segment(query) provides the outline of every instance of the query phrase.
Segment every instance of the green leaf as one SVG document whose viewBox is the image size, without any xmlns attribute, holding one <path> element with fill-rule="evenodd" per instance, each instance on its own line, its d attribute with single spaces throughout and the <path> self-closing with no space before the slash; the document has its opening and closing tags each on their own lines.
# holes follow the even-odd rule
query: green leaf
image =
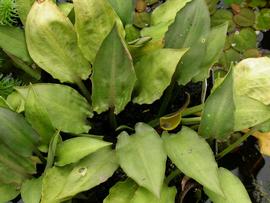
<svg viewBox="0 0 270 203">
<path fill-rule="evenodd" d="M 29 90 L 29 88 L 33 88 L 36 94 L 37 98 L 39 98 L 41 103 L 43 104 L 54 127 L 64 132 L 68 132 L 77 134 L 80 133 L 86 133 L 89 131 L 90 127 L 87 121 L 87 118 L 92 116 L 91 108 L 85 98 L 80 95 L 77 91 L 70 87 L 65 85 L 40 83 L 31 86 L 23 87 L 17 87 L 16 89 L 22 96 L 26 101 Z"/>
<path fill-rule="evenodd" d="M 116 183 L 113 187 L 111 187 L 109 194 L 104 200 L 103 203 L 130 203 L 136 191 L 139 187 L 132 179 L 126 179 L 126 180 L 121 182 L 121 181 Z"/>
<path fill-rule="evenodd" d="M 270 29 L 270 9 L 265 8 L 258 11 L 260 12 L 256 14 L 256 20 L 255 25 L 256 29 L 265 31 Z"/>
<path fill-rule="evenodd" d="M 233 18 L 236 23 L 237 24 L 242 27 L 246 27 L 253 26 L 255 22 L 255 14 L 251 9 L 247 8 L 241 8 L 240 12 L 236 15 L 233 17 L 235 18 Z"/>
<path fill-rule="evenodd" d="M 190 48 L 181 61 L 178 65 L 176 72 L 176 79 L 179 84 L 185 84 L 189 82 L 195 76 L 200 72 L 200 67 L 204 59 L 206 51 L 206 41 L 208 34 L 210 31 L 210 18 L 208 9 L 206 4 L 204 0 L 194 0 L 189 3 L 181 10 L 177 14 L 174 23 L 170 26 L 168 31 L 165 36 L 165 48 L 177 48 L 175 49 L 183 48 Z"/>
<path fill-rule="evenodd" d="M 58 6 L 61 11 L 66 15 L 64 16 L 69 16 L 69 15 L 72 11 L 74 8 L 74 7 L 73 3 L 63 2 L 64 3 L 60 3 Z"/>
<path fill-rule="evenodd" d="M 116 12 L 120 18 L 124 25 L 129 24 L 133 23 L 132 22 L 133 13 L 134 9 L 134 1 L 130 0 L 108 0 L 108 1 L 112 6 L 113 8 Z"/>
<path fill-rule="evenodd" d="M 12 108 L 5 99 L 1 96 L 0 97 L 0 107 L 7 108 L 12 110 Z"/>
<path fill-rule="evenodd" d="M 140 28 L 144 28 L 149 26 L 150 25 L 151 17 L 149 13 L 147 12 L 135 12 L 133 20 L 133 24 L 137 27 Z"/>
<path fill-rule="evenodd" d="M 42 186 L 42 178 L 43 178 L 42 176 L 37 179 L 33 179 L 25 181 L 22 186 L 21 191 L 22 201 L 23 199 L 24 203 L 38 203 L 40 202 Z"/>
<path fill-rule="evenodd" d="M 110 4 L 107 0 L 75 0 L 73 1 L 75 12 L 75 26 L 78 37 L 79 46 L 83 53 L 86 58 L 93 64 L 97 53 L 103 41 L 110 32 L 113 27 L 114 23 L 115 23 L 116 17 L 115 13 Z"/>
<path fill-rule="evenodd" d="M 96 151 L 106 146 L 112 145 L 111 144 L 111 143 L 96 139 L 88 137 L 75 137 L 77 138 L 72 138 L 65 141 L 58 145 L 56 152 L 56 157 L 57 157 L 56 161 L 56 165 L 59 166 L 63 166 L 68 164 L 77 162 L 78 161 L 84 157 L 95 152 Z"/>
<path fill-rule="evenodd" d="M 24 31 L 21 29 L 16 27 L 4 26 L 0 26 L 0 47 L 5 51 L 17 57 L 27 63 L 30 64 L 33 62 L 28 53 L 26 44 Z"/>
<path fill-rule="evenodd" d="M 27 18 L 25 32 L 26 30 L 26 39 L 29 52 L 34 61 L 44 70 L 49 73 L 55 78 L 60 80 L 62 82 L 78 83 L 81 79 L 87 79 L 92 71 L 89 63 L 83 56 L 81 51 L 77 45 L 77 38 L 76 33 L 72 24 L 70 21 L 51 0 L 46 0 L 41 2 L 35 2 Z"/>
<path fill-rule="evenodd" d="M 10 105 L 11 109 L 18 113 L 20 113 L 24 111 L 25 106 L 25 102 L 21 95 L 17 92 L 15 91 L 9 95 L 6 100 L 9 105 Z"/>
<path fill-rule="evenodd" d="M 22 116 L 8 109 L 0 107 L 0 124 L 1 122 L 0 129 L 0 138 L 1 142 L 17 153 L 25 157 L 27 157 L 31 156 L 33 150 L 36 150 L 36 146 L 38 142 L 38 136 L 36 133 L 29 125 Z"/>
<path fill-rule="evenodd" d="M 211 191 L 206 188 L 203 189 L 206 193 L 214 203 L 230 203 L 234 202 L 241 203 L 251 203 L 251 201 L 247 192 L 245 188 L 239 179 L 229 171 L 227 169 L 223 168 L 219 168 L 219 178 L 221 185 L 222 189 L 224 192 L 224 197 L 221 196 Z"/>
<path fill-rule="evenodd" d="M 142 57 L 139 62 L 136 63 L 135 68 L 137 78 L 137 82 L 135 86 L 135 97 L 132 101 L 139 104 L 150 104 L 161 97 L 164 91 L 170 84 L 178 63 L 183 55 L 186 53 L 187 49 L 161 49 L 154 52 L 148 54 Z"/>
<path fill-rule="evenodd" d="M 202 137 L 198 136 L 196 132 L 188 128 L 183 126 L 181 131 L 176 134 L 172 134 L 165 139 L 164 143 L 166 151 L 169 157 L 176 166 L 186 175 L 192 178 L 210 190 L 218 194 L 222 195 L 223 193 L 220 187 L 220 184 L 218 178 L 218 167 L 213 153 L 210 147 L 206 141 Z"/>
<path fill-rule="evenodd" d="M 104 112 L 110 108 L 114 108 L 114 112 L 117 114 L 122 111 L 130 100 L 132 91 L 135 83 L 136 78 L 135 73 L 133 66 L 131 57 L 125 45 L 123 39 L 119 36 L 116 25 L 110 33 L 106 38 L 98 52 L 95 62 L 93 66 L 92 85 L 92 97 L 93 109 L 98 113 Z"/>
<path fill-rule="evenodd" d="M 220 25 L 226 22 L 230 22 L 229 23 L 228 31 L 230 32 L 234 30 L 235 28 L 235 23 L 233 21 L 233 13 L 230 11 L 226 9 L 218 9 L 211 18 L 211 25 L 212 27 Z"/>
<path fill-rule="evenodd" d="M 56 152 L 57 147 L 58 143 L 59 142 L 63 141 L 61 140 L 60 131 L 58 130 L 51 139 L 50 144 L 48 150 L 47 161 L 45 170 L 47 170 L 53 166 Z"/>
<path fill-rule="evenodd" d="M 16 188 L 17 187 L 11 184 L 10 185 L 2 184 L 1 182 L 0 187 L 0 202 L 3 203 L 9 202 L 9 201 L 13 199 L 18 195 L 19 195 L 20 191 Z"/>
<path fill-rule="evenodd" d="M 234 82 L 233 73 L 233 69 L 228 74 L 224 80 L 207 99 L 203 111 L 202 118 L 199 129 L 199 134 L 206 138 L 213 138 L 222 139 L 226 138 L 233 132 L 234 126 L 234 115 L 236 108 L 234 104 L 234 99 L 233 88 Z"/>
<path fill-rule="evenodd" d="M 220 58 L 220 62 L 224 68 L 225 70 L 229 70 L 232 64 L 234 64 L 240 61 L 241 60 L 241 56 L 240 53 L 231 48 L 222 53 Z"/>
<path fill-rule="evenodd" d="M 37 94 L 32 86 L 33 85 L 30 85 L 28 95 L 26 100 L 25 109 L 25 115 L 26 119 L 31 125 L 36 132 L 40 135 L 41 139 L 41 144 L 47 146 L 55 132 L 55 129 L 50 119 L 47 111 Z"/>
<path fill-rule="evenodd" d="M 240 52 L 243 52 L 247 50 L 248 49 L 252 48 L 256 48 L 257 39 L 256 34 L 254 30 L 250 28 L 245 28 L 240 31 L 241 32 L 236 32 L 234 35 L 232 42 L 232 47 L 236 50 Z"/>
<path fill-rule="evenodd" d="M 43 181 L 42 190 L 42 194 L 41 203 L 57 203 L 69 199 L 73 196 L 83 191 L 89 190 L 94 187 L 107 180 L 114 172 L 118 167 L 117 160 L 115 154 L 115 152 L 108 147 L 106 147 L 86 157 L 75 164 L 62 167 L 54 167 L 48 170 L 45 174 Z"/>
<path fill-rule="evenodd" d="M 139 187 L 135 182 L 130 179 L 126 180 L 118 183 L 110 189 L 110 193 L 109 194 L 104 201 L 104 203 L 157 203 L 174 203 L 175 201 L 176 192 L 177 192 L 175 187 L 169 187 L 165 185 L 163 185 L 160 198 L 158 198 L 150 192 L 144 188 L 143 187 Z"/>
<path fill-rule="evenodd" d="M 121 133 L 118 137 L 118 141 L 116 147 L 116 151 L 119 161 L 121 167 L 127 174 L 130 177 L 137 182 L 140 186 L 144 187 L 150 191 L 159 198 L 162 186 L 165 173 L 166 161 L 166 155 L 164 151 L 161 139 L 155 130 L 149 126 L 143 123 L 138 123 L 135 127 L 136 132 L 133 136 L 129 136 L 126 132 Z"/>
<path fill-rule="evenodd" d="M 227 21 L 226 23 L 222 24 L 211 29 L 207 39 L 207 46 L 205 58 L 202 63 L 202 66 L 200 72 L 194 79 L 194 81 L 202 81 L 207 78 L 209 77 L 209 73 L 210 69 L 218 60 L 222 52 L 224 47 L 227 34 L 228 25 Z"/>
<path fill-rule="evenodd" d="M 21 21 L 25 26 L 26 22 L 27 16 L 31 8 L 35 1 L 36 0 L 16 0 L 16 7 Z"/>
</svg>

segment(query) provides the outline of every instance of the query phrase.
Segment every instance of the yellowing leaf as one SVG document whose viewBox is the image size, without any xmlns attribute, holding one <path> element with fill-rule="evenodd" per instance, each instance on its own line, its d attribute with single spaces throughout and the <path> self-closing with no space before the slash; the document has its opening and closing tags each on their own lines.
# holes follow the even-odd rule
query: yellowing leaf
<svg viewBox="0 0 270 203">
<path fill-rule="evenodd" d="M 259 142 L 260 152 L 265 155 L 270 156 L 270 132 L 262 133 L 260 132 L 256 132 L 252 135 L 257 138 Z"/>
</svg>

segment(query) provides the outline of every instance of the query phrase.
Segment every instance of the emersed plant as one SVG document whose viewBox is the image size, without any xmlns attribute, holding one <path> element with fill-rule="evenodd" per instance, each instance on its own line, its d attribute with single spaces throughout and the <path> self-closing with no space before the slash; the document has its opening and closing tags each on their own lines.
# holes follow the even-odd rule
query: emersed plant
<svg viewBox="0 0 270 203">
<path fill-rule="evenodd" d="M 204 0 L 168 0 L 149 14 L 150 26 L 139 29 L 132 24 L 132 14 L 134 7 L 132 1 L 106 0 L 73 0 L 73 4 L 69 3 L 59 6 L 50 0 L 26 1 L 17 0 L 21 19 L 25 26 L 25 31 L 17 28 L 4 26 L 0 27 L 0 46 L 16 65 L 37 80 L 27 86 L 15 87 L 15 91 L 6 98 L 0 97 L 0 202 L 7 202 L 20 194 L 25 203 L 47 203 L 72 202 L 72 198 L 81 192 L 90 190 L 110 178 L 119 167 L 125 172 L 127 178 L 113 186 L 104 202 L 109 203 L 158 203 L 171 203 L 175 201 L 177 189 L 169 183 L 179 172 L 197 181 L 213 202 L 221 203 L 225 202 L 249 203 L 250 199 L 241 181 L 228 170 L 218 166 L 216 161 L 231 151 L 255 131 L 269 131 L 270 111 L 269 107 L 270 99 L 267 89 L 270 81 L 270 58 L 247 59 L 232 67 L 224 79 L 215 84 L 214 89 L 204 104 L 186 109 L 189 98 L 183 107 L 175 113 L 166 115 L 174 87 L 178 84 L 184 85 L 191 81 L 204 81 L 209 75 L 209 70 L 218 60 L 224 46 L 228 24 L 226 23 L 210 29 L 210 16 Z M 163 96 L 159 115 L 147 124 L 136 120 L 135 130 L 130 126 L 118 126 L 117 117 L 126 107 L 130 101 L 136 104 L 152 104 Z M 114 143 L 103 140 L 102 136 L 88 134 L 94 126 L 94 118 L 100 113 L 109 114 L 112 134 L 121 131 L 116 139 L 112 136 L 107 135 Z M 233 132 L 245 130 L 251 128 L 246 134 L 219 154 L 215 155 L 207 141 L 227 139 Z M 36 66 L 61 82 L 57 83 L 42 83 L 40 70 Z M 166 162 L 168 158 L 179 169 L 166 176 Z M 137 13 L 136 23 L 142 25 L 145 19 Z M 202 111 L 201 117 L 183 118 Z M 37 171 L 36 164 L 43 166 L 44 171 Z M 180 131 L 175 129 L 181 122 L 183 126 Z M 90 77 L 91 88 L 85 85 Z M 148 5 L 157 2 L 148 0 Z M 198 132 L 195 125 L 199 125 Z M 77 84 L 79 91 L 75 90 Z"/>
</svg>

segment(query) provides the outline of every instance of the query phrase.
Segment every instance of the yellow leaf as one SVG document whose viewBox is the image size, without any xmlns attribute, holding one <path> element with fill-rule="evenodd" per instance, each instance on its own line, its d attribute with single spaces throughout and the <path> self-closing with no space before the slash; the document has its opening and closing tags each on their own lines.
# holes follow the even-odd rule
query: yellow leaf
<svg viewBox="0 0 270 203">
<path fill-rule="evenodd" d="M 260 132 L 256 132 L 252 135 L 257 138 L 259 142 L 260 152 L 265 155 L 270 156 L 270 132 L 262 133 Z"/>
</svg>

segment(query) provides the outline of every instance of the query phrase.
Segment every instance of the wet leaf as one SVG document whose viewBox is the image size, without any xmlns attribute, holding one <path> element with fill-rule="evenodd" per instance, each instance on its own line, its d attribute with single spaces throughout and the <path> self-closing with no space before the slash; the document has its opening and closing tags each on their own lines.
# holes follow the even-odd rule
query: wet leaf
<svg viewBox="0 0 270 203">
<path fill-rule="evenodd" d="M 270 28 L 270 9 L 264 8 L 265 9 L 261 9 L 256 15 L 256 21 L 255 25 L 256 29 L 266 31 L 264 30 L 269 30 Z"/>
<path fill-rule="evenodd" d="M 64 132 L 68 132 L 77 134 L 80 133 L 87 133 L 90 128 L 87 118 L 92 116 L 92 112 L 91 107 L 88 103 L 85 98 L 80 95 L 77 91 L 70 87 L 65 85 L 44 83 L 41 83 L 30 86 L 22 87 L 17 87 L 16 89 L 24 100 L 27 100 L 29 89 L 31 86 L 36 93 L 37 98 L 39 98 L 41 103 L 43 104 L 48 113 L 49 118 L 56 129 L 59 129 Z M 76 123 L 76 125 L 73 124 Z"/>
<path fill-rule="evenodd" d="M 26 44 L 24 31 L 21 29 L 16 27 L 4 26 L 0 26 L 0 47 L 5 51 L 17 57 L 23 61 L 29 64 L 30 64 L 33 62 L 29 55 Z"/>
<path fill-rule="evenodd" d="M 103 147 L 111 145 L 112 143 L 107 142 L 100 140 L 88 137 L 75 137 L 77 138 L 72 138 L 65 141 L 58 145 L 56 152 L 56 165 L 59 166 L 63 166 L 68 164 L 77 162 L 78 161 L 86 156 L 95 152 Z"/>
<path fill-rule="evenodd" d="M 259 141 L 260 152 L 264 155 L 270 156 L 270 132 L 263 133 L 259 132 L 255 132 L 254 134 L 253 132 L 253 136 L 257 138 Z"/>
<path fill-rule="evenodd" d="M 114 113 L 117 114 L 123 110 L 128 102 L 131 100 L 131 95 L 135 82 L 136 78 L 135 73 L 133 66 L 131 57 L 122 38 L 119 36 L 116 25 L 108 36 L 107 36 L 98 52 L 95 62 L 93 66 L 92 85 L 92 102 L 94 111 L 98 113 L 104 112 L 110 108 L 114 108 Z"/>
<path fill-rule="evenodd" d="M 161 139 L 155 130 L 149 126 L 143 123 L 138 123 L 135 127 L 135 135 L 129 136 L 126 132 L 122 132 L 118 137 L 118 141 L 116 147 L 116 152 L 119 159 L 120 166 L 126 173 L 130 177 L 137 182 L 140 186 L 144 187 L 153 193 L 155 196 L 160 197 L 160 194 L 165 174 L 166 160 L 166 155 L 164 151 Z"/>
<path fill-rule="evenodd" d="M 32 151 L 37 149 L 36 148 L 39 140 L 39 136 L 37 134 L 30 126 L 23 117 L 23 116 L 12 111 L 8 109 L 0 107 L 0 124 L 1 122 L 0 129 L 0 138 L 1 142 L 5 144 L 7 146 L 12 150 L 21 155 L 21 156 L 28 157 L 32 155 Z"/>
<path fill-rule="evenodd" d="M 58 79 L 62 82 L 78 83 L 82 79 L 87 79 L 91 72 L 91 68 L 88 62 L 83 56 L 81 51 L 77 45 L 77 38 L 76 33 L 72 24 L 70 21 L 51 0 L 45 0 L 41 2 L 36 1 L 31 9 L 27 19 L 25 31 L 26 31 L 26 36 L 27 46 L 30 54 L 33 59 L 42 69 L 51 74 L 54 78 Z"/>
<path fill-rule="evenodd" d="M 221 196 L 213 192 L 206 188 L 203 189 L 206 193 L 214 203 L 230 203 L 234 202 L 241 203 L 251 203 L 251 201 L 247 192 L 245 188 L 239 179 L 229 171 L 228 170 L 223 168 L 219 168 L 218 175 L 219 173 L 219 178 L 223 192 L 224 192 L 224 197 Z"/>
<path fill-rule="evenodd" d="M 116 20 L 116 15 L 110 4 L 107 0 L 75 0 L 73 1 L 75 12 L 75 18 L 76 16 L 75 25 L 76 31 L 78 36 L 78 40 L 79 46 L 83 53 L 86 58 L 93 64 L 97 53 L 103 41 L 110 32 L 114 25 Z"/>
<path fill-rule="evenodd" d="M 25 181 L 22 186 L 21 191 L 22 200 L 26 203 L 38 203 L 40 202 L 42 186 L 42 177 L 41 175 L 38 179 L 34 179 L 28 180 Z"/>
<path fill-rule="evenodd" d="M 206 141 L 202 137 L 198 136 L 196 132 L 186 127 L 182 127 L 182 130 L 176 134 L 172 134 L 164 139 L 165 148 L 168 155 L 172 162 L 186 175 L 192 178 L 210 190 L 218 194 L 223 195 L 220 185 L 218 178 L 218 167 L 213 153 L 210 147 Z"/>
<path fill-rule="evenodd" d="M 75 164 L 69 165 L 62 167 L 54 167 L 48 170 L 45 174 L 42 185 L 42 194 L 41 203 L 56 203 L 64 201 L 69 199 L 73 196 L 83 191 L 89 190 L 94 187 L 107 180 L 115 171 L 118 167 L 116 156 L 114 151 L 107 147 L 86 157 Z"/>
<path fill-rule="evenodd" d="M 0 202 L 4 203 L 8 202 L 13 199 L 17 196 L 18 196 L 20 192 L 16 187 L 17 186 L 11 185 L 13 184 L 8 185 L 4 184 L 1 183 L 0 186 Z"/>
<path fill-rule="evenodd" d="M 203 61 L 206 51 L 206 40 L 208 35 L 210 31 L 210 18 L 208 9 L 206 4 L 204 0 L 194 0 L 189 3 L 182 9 L 177 13 L 174 23 L 170 25 L 169 29 L 165 36 L 165 48 L 177 48 L 175 49 L 183 48 L 190 48 L 189 50 L 181 60 L 181 61 L 178 65 L 176 72 L 176 79 L 179 84 L 185 84 L 189 82 L 195 76 L 200 72 L 200 67 Z"/>
<path fill-rule="evenodd" d="M 222 84 L 219 85 L 211 95 L 207 99 L 203 111 L 202 118 L 199 129 L 199 134 L 206 138 L 213 138 L 222 139 L 226 138 L 233 132 L 234 126 L 234 113 L 236 109 L 234 102 L 233 86 L 234 84 L 233 74 L 233 70 L 231 70 L 226 77 Z"/>
<path fill-rule="evenodd" d="M 164 91 L 170 84 L 178 63 L 183 55 L 186 53 L 187 49 L 161 49 L 154 52 L 148 54 L 142 57 L 135 65 L 135 69 L 137 78 L 137 82 L 135 86 L 135 97 L 132 101 L 139 104 L 150 104 L 161 97 Z"/>
<path fill-rule="evenodd" d="M 251 9 L 247 8 L 241 8 L 240 13 L 238 13 L 238 14 L 233 17 L 235 18 L 233 18 L 236 23 L 237 24 L 242 27 L 246 27 L 253 26 L 255 22 L 255 14 Z"/>
<path fill-rule="evenodd" d="M 243 52 L 248 49 L 255 48 L 256 48 L 257 39 L 256 34 L 254 30 L 250 28 L 245 28 L 240 31 L 241 32 L 236 32 L 234 35 L 232 42 L 232 45 L 234 49 L 240 52 Z"/>
</svg>

